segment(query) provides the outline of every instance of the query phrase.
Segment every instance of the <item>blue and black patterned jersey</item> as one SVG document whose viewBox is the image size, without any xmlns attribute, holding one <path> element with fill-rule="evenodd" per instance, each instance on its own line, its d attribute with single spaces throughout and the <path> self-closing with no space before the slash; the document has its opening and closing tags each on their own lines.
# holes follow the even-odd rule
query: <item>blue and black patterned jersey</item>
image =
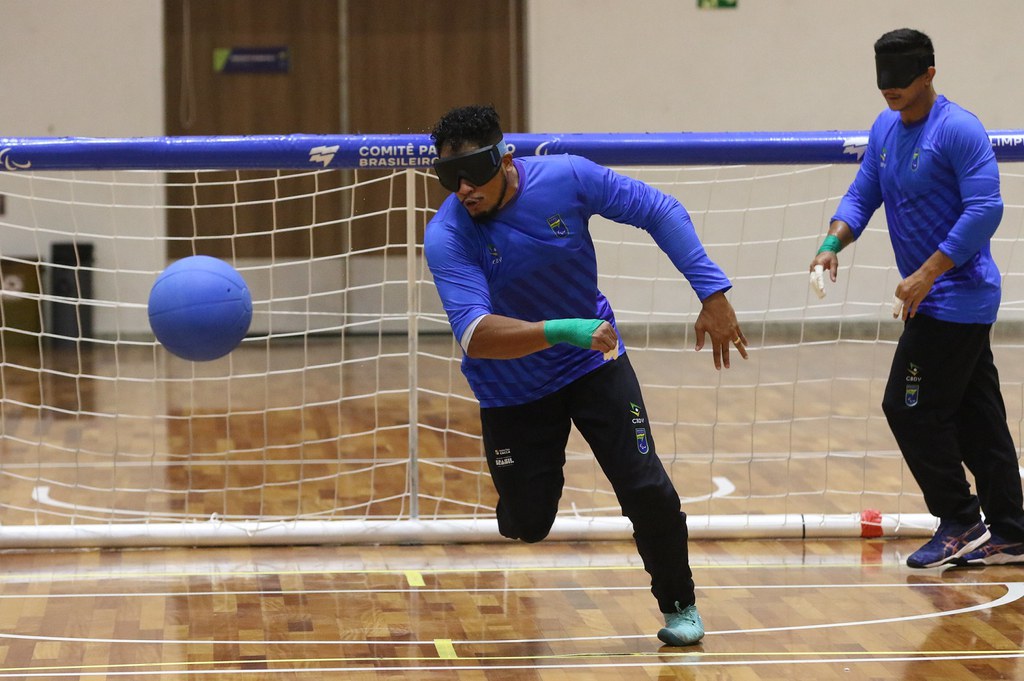
<svg viewBox="0 0 1024 681">
<path fill-rule="evenodd" d="M 644 183 L 614 172 L 581 157 L 561 155 L 520 158 L 514 161 L 519 174 L 518 191 L 493 219 L 476 222 L 453 195 L 448 197 L 427 227 L 424 246 L 427 261 L 455 336 L 460 339 L 468 326 L 481 315 L 495 314 L 532 322 L 569 317 L 603 319 L 615 325 L 613 310 L 598 288 L 597 262 L 588 222 L 594 214 L 647 230 L 691 284 L 700 299 L 731 287 L 728 279 L 706 253 L 695 232 L 688 213 L 677 200 Z M 463 357 L 462 369 L 482 407 L 509 406 L 531 402 L 559 389 L 603 364 L 602 353 L 563 343 L 520 358 L 499 360 Z"/>
<path fill-rule="evenodd" d="M 962 323 L 994 323 L 1000 302 L 1000 274 L 991 254 L 990 241 L 1001 219 L 1003 208 L 997 164 L 987 132 L 974 115 L 940 95 L 925 120 L 904 126 L 897 111 L 886 110 L 879 115 L 870 130 L 868 146 L 855 179 L 833 218 L 846 222 L 858 238 L 879 205 L 883 202 L 898 269 L 904 278 L 916 271 L 938 249 L 955 263 L 955 267 L 938 277 L 930 293 L 921 303 L 917 311 L 941 320 Z"/>
</svg>

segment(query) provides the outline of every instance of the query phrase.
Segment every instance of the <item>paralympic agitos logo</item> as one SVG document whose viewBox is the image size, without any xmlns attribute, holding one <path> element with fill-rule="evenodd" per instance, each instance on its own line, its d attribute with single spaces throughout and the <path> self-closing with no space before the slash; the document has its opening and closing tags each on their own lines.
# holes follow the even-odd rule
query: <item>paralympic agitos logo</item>
<svg viewBox="0 0 1024 681">
<path fill-rule="evenodd" d="M 0 164 L 5 170 L 12 171 L 29 169 L 31 166 L 31 161 L 20 163 L 12 160 L 9 155 L 12 149 L 8 148 L 0 149 Z"/>
</svg>

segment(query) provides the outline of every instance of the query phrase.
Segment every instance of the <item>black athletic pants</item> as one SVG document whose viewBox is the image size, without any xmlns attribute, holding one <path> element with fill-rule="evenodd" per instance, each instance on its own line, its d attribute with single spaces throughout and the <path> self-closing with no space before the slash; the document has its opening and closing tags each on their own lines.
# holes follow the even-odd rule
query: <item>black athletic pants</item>
<svg viewBox="0 0 1024 681">
<path fill-rule="evenodd" d="M 995 533 L 1010 541 L 1024 541 L 1024 505 L 1015 445 L 1007 426 L 1006 413 L 989 339 L 991 325 L 951 323 L 919 314 L 907 320 L 895 353 L 882 405 L 891 429 L 909 467 L 923 493 L 929 512 L 940 519 L 963 523 L 977 522 L 981 510 Z M 963 468 L 964 464 L 974 476 L 978 496 L 973 494 Z"/>
<path fill-rule="evenodd" d="M 675 612 L 675 601 L 683 608 L 695 602 L 694 585 L 688 560 L 687 529 L 678 494 L 658 457 L 636 375 L 626 355 L 622 355 L 552 394 L 525 405 L 481 409 L 484 449 L 499 499 L 497 509 L 498 528 L 503 536 L 534 543 L 546 537 L 555 519 L 564 483 L 565 450 L 572 423 L 587 441 L 614 490 L 624 515 L 632 521 L 636 546 L 651 580 L 651 589 L 663 613 Z"/>
</svg>

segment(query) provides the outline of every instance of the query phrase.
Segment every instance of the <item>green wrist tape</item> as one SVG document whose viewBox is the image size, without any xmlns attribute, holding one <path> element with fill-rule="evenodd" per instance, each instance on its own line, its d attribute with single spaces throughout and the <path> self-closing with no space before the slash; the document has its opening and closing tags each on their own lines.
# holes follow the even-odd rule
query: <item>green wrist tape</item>
<svg viewBox="0 0 1024 681">
<path fill-rule="evenodd" d="M 590 349 L 594 331 L 604 322 L 599 319 L 586 319 L 570 318 L 564 319 L 549 320 L 544 322 L 544 333 L 546 339 L 552 346 L 562 342 L 586 349 Z"/>
<path fill-rule="evenodd" d="M 828 251 L 838 253 L 843 247 L 841 242 L 838 236 L 829 234 L 831 235 L 826 236 L 821 246 L 818 251 L 819 254 Z"/>
</svg>

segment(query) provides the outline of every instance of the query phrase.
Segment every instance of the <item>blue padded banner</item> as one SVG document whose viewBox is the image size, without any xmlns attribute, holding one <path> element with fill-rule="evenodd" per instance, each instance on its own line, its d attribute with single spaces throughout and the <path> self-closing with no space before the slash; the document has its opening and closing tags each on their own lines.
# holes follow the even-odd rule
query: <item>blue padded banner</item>
<svg viewBox="0 0 1024 681">
<path fill-rule="evenodd" d="M 429 168 L 436 153 L 428 135 L 296 135 L 158 137 L 142 138 L 0 138 L 0 171 L 78 169 L 139 170 L 377 168 L 382 169 Z M 703 165 L 859 163 L 867 140 L 867 131 L 822 131 L 818 132 L 618 133 L 508 134 L 504 137 L 517 156 L 568 153 L 584 156 L 604 165 Z M 990 131 L 990 136 L 998 161 L 1024 161 L 1024 130 Z"/>
</svg>

